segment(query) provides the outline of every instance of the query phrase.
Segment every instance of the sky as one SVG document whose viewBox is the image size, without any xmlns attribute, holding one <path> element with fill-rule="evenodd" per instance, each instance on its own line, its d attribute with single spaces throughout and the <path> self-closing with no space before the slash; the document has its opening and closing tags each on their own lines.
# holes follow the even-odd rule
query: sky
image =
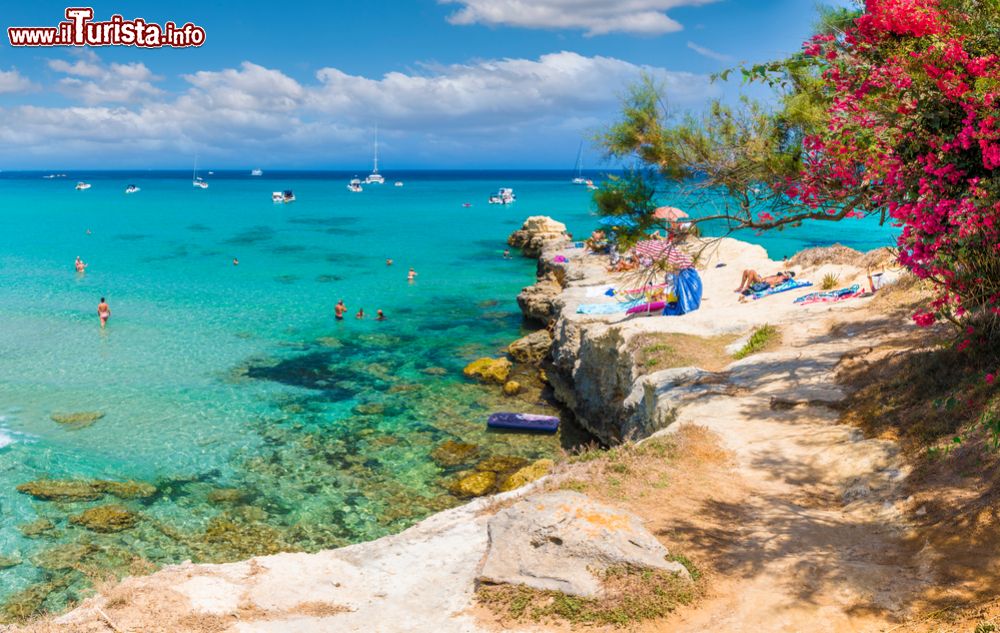
<svg viewBox="0 0 1000 633">
<path fill-rule="evenodd" d="M 0 170 L 190 168 L 196 156 L 204 168 L 360 169 L 370 164 L 375 127 L 379 127 L 381 170 L 424 168 L 572 168 L 582 140 L 586 167 L 606 166 L 591 138 L 614 120 L 624 91 L 644 72 L 662 84 L 672 109 L 697 112 L 713 98 L 732 99 L 744 88 L 736 81 L 719 85 L 709 75 L 737 64 L 778 58 L 798 50 L 817 18 L 811 0 L 369 0 L 313 2 L 130 1 L 88 3 L 99 21 L 116 14 L 160 24 L 191 22 L 205 29 L 206 42 L 198 48 L 76 47 L 12 47 L 6 37 L 7 26 L 56 26 L 68 5 L 37 0 L 6 3 L 0 20 Z"/>
</svg>

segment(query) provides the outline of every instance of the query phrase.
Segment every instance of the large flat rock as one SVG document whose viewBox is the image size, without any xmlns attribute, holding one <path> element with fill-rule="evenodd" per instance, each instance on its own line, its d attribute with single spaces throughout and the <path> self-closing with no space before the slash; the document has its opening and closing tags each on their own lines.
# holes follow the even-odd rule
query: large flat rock
<svg viewBox="0 0 1000 633">
<path fill-rule="evenodd" d="M 597 597 L 602 593 L 601 572 L 611 567 L 624 565 L 642 568 L 666 570 L 689 578 L 687 570 L 679 563 L 667 560 L 669 552 L 643 525 L 642 519 L 632 513 L 596 502 L 584 495 L 570 491 L 557 491 L 527 498 L 500 512 L 489 520 L 489 549 L 480 576 L 480 582 L 519 584 L 543 590 L 556 590 L 567 594 L 588 597 Z"/>
</svg>

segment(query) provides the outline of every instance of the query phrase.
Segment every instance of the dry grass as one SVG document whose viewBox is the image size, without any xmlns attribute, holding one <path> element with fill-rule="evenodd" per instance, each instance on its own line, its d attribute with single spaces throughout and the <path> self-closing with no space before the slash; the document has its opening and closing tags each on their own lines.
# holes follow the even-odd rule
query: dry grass
<svg viewBox="0 0 1000 633">
<path fill-rule="evenodd" d="M 671 333 L 647 333 L 637 336 L 631 345 L 636 366 L 640 375 L 670 368 L 694 366 L 709 371 L 720 371 L 733 360 L 725 353 L 725 347 L 735 340 L 735 336 L 727 335 L 708 337 Z"/>
<path fill-rule="evenodd" d="M 794 255 L 788 262 L 789 266 L 796 267 L 811 268 L 821 266 L 825 264 L 859 266 L 863 268 L 870 267 L 874 268 L 888 265 L 895 260 L 894 252 L 887 248 L 881 248 L 863 253 L 854 249 L 838 244 L 827 247 L 818 247 L 803 250 Z"/>
</svg>

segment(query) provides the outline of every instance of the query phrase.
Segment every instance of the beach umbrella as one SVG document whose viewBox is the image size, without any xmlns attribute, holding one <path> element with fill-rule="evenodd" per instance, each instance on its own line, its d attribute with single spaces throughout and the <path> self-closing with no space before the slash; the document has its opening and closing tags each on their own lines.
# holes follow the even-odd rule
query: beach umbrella
<svg viewBox="0 0 1000 633">
<path fill-rule="evenodd" d="M 676 221 L 683 218 L 687 218 L 690 216 L 684 211 L 674 207 L 665 206 L 655 209 L 653 215 L 655 218 L 671 221 Z"/>
<path fill-rule="evenodd" d="M 647 257 L 655 261 L 664 261 L 678 268 L 687 268 L 693 266 L 693 260 L 689 255 L 678 248 L 671 242 L 664 240 L 645 240 L 637 243 L 633 249 L 638 256 L 643 257 Z"/>
</svg>

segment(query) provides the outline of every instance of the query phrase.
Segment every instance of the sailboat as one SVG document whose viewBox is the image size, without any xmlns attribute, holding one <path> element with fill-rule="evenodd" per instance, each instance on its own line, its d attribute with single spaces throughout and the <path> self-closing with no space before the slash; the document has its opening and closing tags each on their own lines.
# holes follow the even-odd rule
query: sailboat
<svg viewBox="0 0 1000 633">
<path fill-rule="evenodd" d="M 201 177 L 197 176 L 197 156 L 193 167 L 192 180 L 192 185 L 199 188 L 203 189 L 207 189 L 209 185 Z"/>
<path fill-rule="evenodd" d="M 363 184 L 384 184 L 385 180 L 383 176 L 378 171 L 378 130 L 376 126 L 375 134 L 374 151 L 374 164 L 372 173 L 366 177 Z"/>
<path fill-rule="evenodd" d="M 581 140 L 576 161 L 576 177 L 573 178 L 571 182 L 575 185 L 587 185 L 589 181 L 582 176 L 582 170 L 583 166 L 582 161 L 582 152 L 583 142 Z"/>
</svg>

